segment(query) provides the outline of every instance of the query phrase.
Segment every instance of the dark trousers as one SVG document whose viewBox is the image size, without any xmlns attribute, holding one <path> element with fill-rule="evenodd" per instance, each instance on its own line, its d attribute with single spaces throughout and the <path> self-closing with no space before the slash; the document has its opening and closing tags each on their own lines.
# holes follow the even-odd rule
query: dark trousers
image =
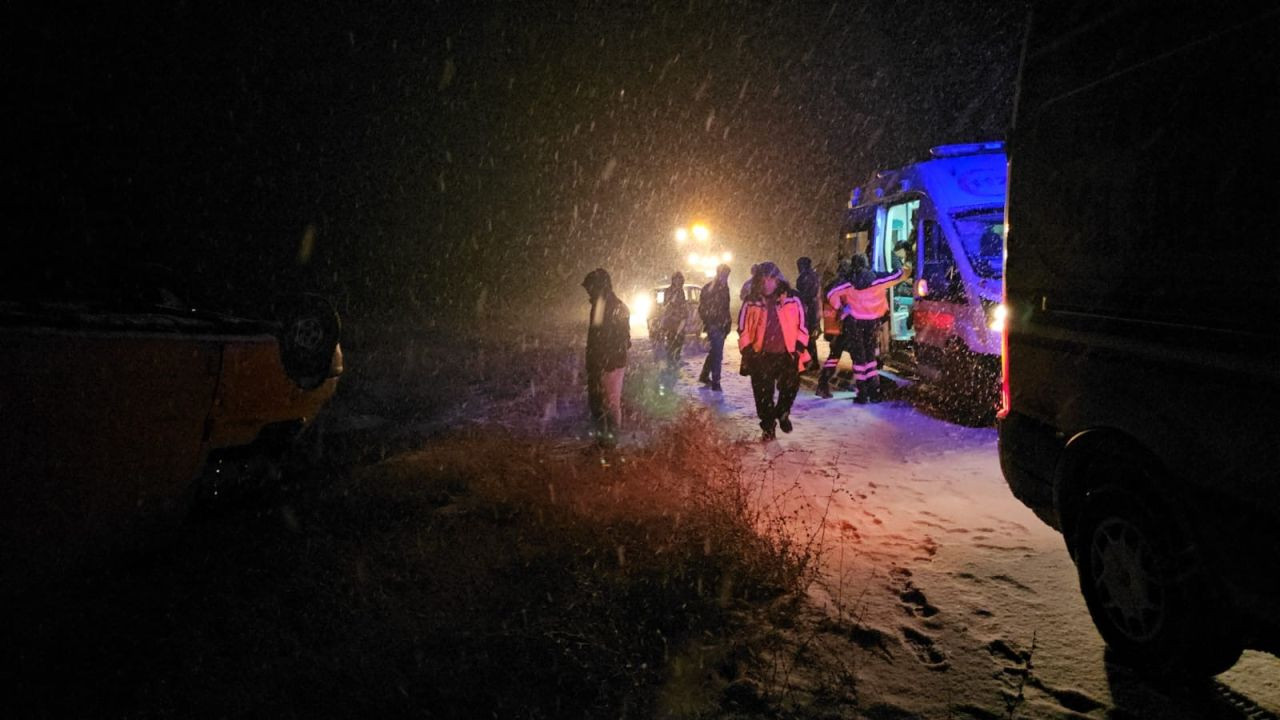
<svg viewBox="0 0 1280 720">
<path fill-rule="evenodd" d="M 816 340 L 819 333 L 815 330 L 810 330 L 809 337 L 808 346 L 807 348 L 810 356 L 809 365 L 811 367 L 818 365 L 818 353 Z"/>
<path fill-rule="evenodd" d="M 773 429 L 777 419 L 788 415 L 798 392 L 800 378 L 795 357 L 786 353 L 762 353 L 754 359 L 751 366 L 751 383 L 758 417 L 762 428 L 769 430 Z"/>
<path fill-rule="evenodd" d="M 848 340 L 852 337 L 847 331 L 841 334 L 833 336 L 829 344 L 829 352 L 820 372 L 817 383 L 820 389 L 829 387 L 830 380 L 836 373 L 838 369 L 838 364 L 842 354 L 851 350 L 848 346 Z"/>
<path fill-rule="evenodd" d="M 662 346 L 664 353 L 663 366 L 660 372 L 660 384 L 666 387 L 674 387 L 679 370 L 685 337 L 683 332 L 666 333 Z"/>
<path fill-rule="evenodd" d="M 707 329 L 709 349 L 700 374 L 700 378 L 709 380 L 713 383 L 719 383 L 721 379 L 721 368 L 723 361 L 723 353 L 724 345 L 728 331 L 718 328 L 716 329 Z"/>
<path fill-rule="evenodd" d="M 850 347 L 854 365 L 854 375 L 859 395 L 866 398 L 875 397 L 879 392 L 878 354 L 880 321 L 876 319 L 868 320 L 854 319 Z"/>
</svg>

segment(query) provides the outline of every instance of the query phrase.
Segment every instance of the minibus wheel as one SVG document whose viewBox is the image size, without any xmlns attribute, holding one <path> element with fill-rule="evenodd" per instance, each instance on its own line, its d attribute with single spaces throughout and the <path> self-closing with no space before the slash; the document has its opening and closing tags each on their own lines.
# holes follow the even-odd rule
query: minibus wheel
<svg viewBox="0 0 1280 720">
<path fill-rule="evenodd" d="M 1215 675 L 1233 666 L 1244 649 L 1224 612 L 1200 552 L 1171 519 L 1162 515 L 1159 502 L 1138 493 L 1128 483 L 1109 481 L 1087 492 L 1075 531 L 1075 554 L 1080 586 L 1095 625 L 1117 659 L 1141 672 L 1201 677 Z"/>
</svg>

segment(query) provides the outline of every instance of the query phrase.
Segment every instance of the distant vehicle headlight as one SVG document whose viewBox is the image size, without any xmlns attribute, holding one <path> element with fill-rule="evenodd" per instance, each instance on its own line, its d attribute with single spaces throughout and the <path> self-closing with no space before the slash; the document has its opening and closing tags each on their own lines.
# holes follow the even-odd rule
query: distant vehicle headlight
<svg viewBox="0 0 1280 720">
<path fill-rule="evenodd" d="M 1005 331 L 1007 315 L 1007 308 L 1003 303 L 992 305 L 988 312 L 988 326 L 991 331 L 1002 333 Z"/>
<path fill-rule="evenodd" d="M 652 308 L 651 301 L 647 293 L 637 293 L 634 298 L 630 308 L 632 322 L 636 324 L 644 324 L 647 320 Z"/>
</svg>

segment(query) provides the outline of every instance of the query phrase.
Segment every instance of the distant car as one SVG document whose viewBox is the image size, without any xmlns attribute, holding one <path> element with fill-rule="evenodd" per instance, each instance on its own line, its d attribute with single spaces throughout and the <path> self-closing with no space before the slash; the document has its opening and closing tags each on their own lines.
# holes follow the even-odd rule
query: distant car
<svg viewBox="0 0 1280 720">
<path fill-rule="evenodd" d="M 698 314 L 701 286 L 686 284 L 683 288 L 687 302 L 688 314 L 684 327 L 684 333 L 686 337 L 699 338 L 702 332 L 702 323 Z M 653 289 L 650 294 L 651 310 L 648 315 L 647 324 L 650 339 L 657 337 L 665 309 L 666 291 L 669 286 L 665 285 Z"/>
<path fill-rule="evenodd" d="M 162 305 L 124 310 L 73 304 L 0 303 L 0 405 L 4 420 L 0 444 L 0 581 L 79 555 L 81 550 L 112 544 L 140 528 L 181 518 L 199 492 L 208 467 L 214 476 L 235 471 L 246 457 L 277 457 L 333 396 L 343 365 L 337 314 L 327 302 L 311 296 L 295 304 L 283 321 L 254 320 Z"/>
</svg>

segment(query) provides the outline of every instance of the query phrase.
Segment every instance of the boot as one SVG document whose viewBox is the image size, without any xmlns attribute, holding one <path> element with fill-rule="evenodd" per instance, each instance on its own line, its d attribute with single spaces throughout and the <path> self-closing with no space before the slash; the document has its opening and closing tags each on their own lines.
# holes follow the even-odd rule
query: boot
<svg viewBox="0 0 1280 720">
<path fill-rule="evenodd" d="M 776 439 L 775 423 L 772 421 L 761 421 L 759 424 L 762 429 L 762 441 L 768 441 Z"/>
</svg>

